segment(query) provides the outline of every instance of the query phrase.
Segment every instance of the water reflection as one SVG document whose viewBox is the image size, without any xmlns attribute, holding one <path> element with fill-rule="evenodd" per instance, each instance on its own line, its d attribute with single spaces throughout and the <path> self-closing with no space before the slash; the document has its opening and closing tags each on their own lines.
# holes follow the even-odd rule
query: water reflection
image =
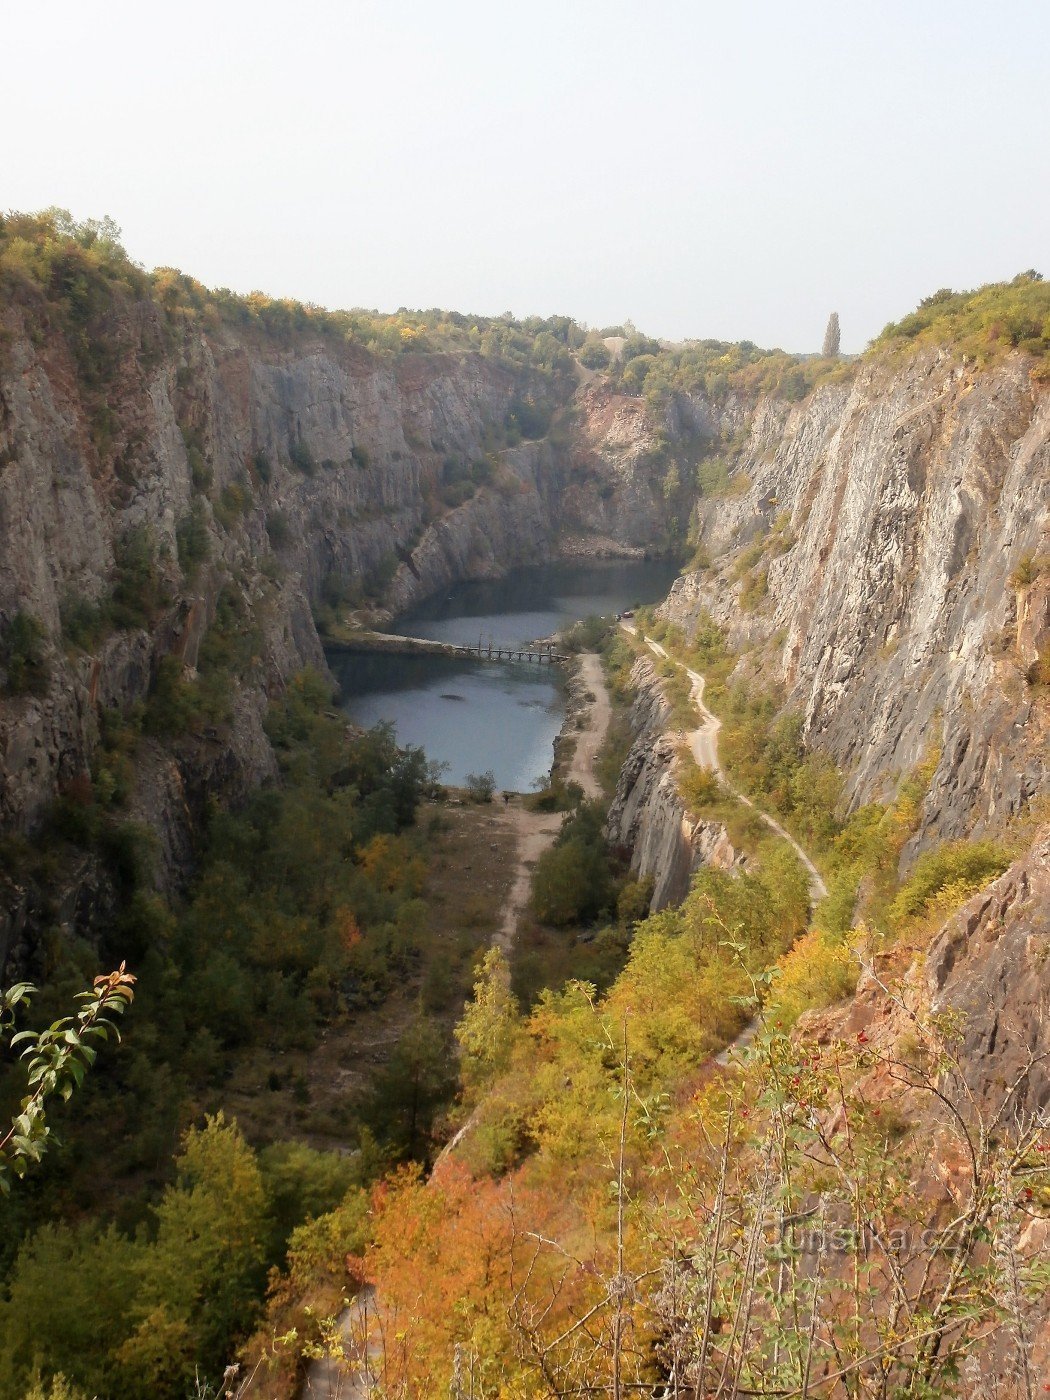
<svg viewBox="0 0 1050 1400">
<path fill-rule="evenodd" d="M 446 781 L 462 784 L 467 774 L 493 770 L 499 788 L 524 791 L 548 772 L 564 712 L 564 696 L 559 670 L 530 665 L 468 662 L 442 657 L 372 654 L 332 653 L 328 662 L 340 683 L 345 711 L 360 725 L 393 721 L 400 742 L 422 746 L 430 758 L 448 764 Z M 570 622 L 593 613 L 614 613 L 633 604 L 661 600 L 677 572 L 669 563 L 633 562 L 607 565 L 561 565 L 516 571 L 502 580 L 459 585 L 399 621 L 397 632 L 463 644 L 520 645 L 549 635 Z"/>
</svg>

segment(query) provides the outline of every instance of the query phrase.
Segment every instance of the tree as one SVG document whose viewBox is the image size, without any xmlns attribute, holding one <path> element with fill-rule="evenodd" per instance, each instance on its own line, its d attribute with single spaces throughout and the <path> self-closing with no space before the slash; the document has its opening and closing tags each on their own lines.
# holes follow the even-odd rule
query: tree
<svg viewBox="0 0 1050 1400">
<path fill-rule="evenodd" d="M 90 1395 L 113 1394 L 116 1379 L 113 1355 L 127 1334 L 127 1316 L 135 1301 L 137 1246 L 111 1226 L 104 1230 L 93 1224 L 46 1223 L 23 1243 L 4 1281 L 6 1297 L 0 1307 L 0 1373 L 3 1395 L 22 1394 L 18 1386 L 28 1386 L 35 1371 L 45 1377 L 61 1372 Z"/>
<path fill-rule="evenodd" d="M 149 1377 L 148 1395 L 183 1394 L 197 1362 L 210 1371 L 220 1369 L 233 1339 L 246 1332 L 254 1318 L 265 1279 L 269 1226 L 265 1188 L 257 1160 L 235 1123 L 227 1123 L 221 1112 L 187 1133 L 177 1164 L 178 1182 L 167 1188 L 156 1210 L 156 1240 L 141 1256 L 136 1304 L 138 1326 L 120 1349 L 117 1358 L 129 1376 Z"/>
<path fill-rule="evenodd" d="M 428 1153 L 434 1116 L 453 1091 L 455 1070 L 448 1043 L 438 1028 L 421 1013 L 407 1026 L 391 1054 L 388 1064 L 378 1071 L 372 1090 L 362 1107 L 362 1116 L 381 1142 L 403 1159 L 423 1160 Z"/>
<path fill-rule="evenodd" d="M 510 991 L 508 966 L 500 948 L 491 947 L 477 968 L 472 1000 L 465 1005 L 463 1016 L 453 1032 L 461 1050 L 461 1072 L 465 1085 L 472 1090 L 478 1090 L 507 1068 L 514 1042 L 520 1027 L 520 1016 L 517 1003 Z"/>
<path fill-rule="evenodd" d="M 491 769 L 479 774 L 472 773 L 466 774 L 465 783 L 471 800 L 480 803 L 487 803 L 491 802 L 495 789 L 495 775 Z"/>
<path fill-rule="evenodd" d="M 829 318 L 824 339 L 822 353 L 825 358 L 833 358 L 839 354 L 840 342 L 840 327 L 838 313 L 833 311 Z"/>
</svg>

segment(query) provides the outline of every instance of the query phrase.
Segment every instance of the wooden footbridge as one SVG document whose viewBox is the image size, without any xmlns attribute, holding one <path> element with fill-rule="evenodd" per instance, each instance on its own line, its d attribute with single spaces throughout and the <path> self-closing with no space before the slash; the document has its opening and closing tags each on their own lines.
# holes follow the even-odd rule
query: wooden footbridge
<svg viewBox="0 0 1050 1400">
<path fill-rule="evenodd" d="M 503 645 L 492 642 L 467 645 L 448 643 L 423 638 L 361 630 L 325 642 L 326 650 L 340 652 L 380 652 L 444 656 L 448 658 L 547 665 L 569 662 L 570 656 L 554 651 L 554 643 L 534 643 L 527 647 Z"/>
</svg>

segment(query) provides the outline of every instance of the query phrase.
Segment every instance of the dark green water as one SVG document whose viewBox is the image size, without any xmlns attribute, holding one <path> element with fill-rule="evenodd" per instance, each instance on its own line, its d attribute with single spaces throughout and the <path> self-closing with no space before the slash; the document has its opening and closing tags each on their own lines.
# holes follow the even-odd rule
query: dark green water
<svg viewBox="0 0 1050 1400">
<path fill-rule="evenodd" d="M 400 742 L 422 746 L 430 758 L 447 764 L 446 782 L 462 784 L 467 774 L 493 770 L 499 788 L 524 792 L 548 773 L 553 757 L 553 745 L 564 718 L 564 694 L 557 670 L 535 666 L 464 662 L 440 657 L 331 653 L 328 661 L 342 688 L 342 706 L 359 725 L 393 721 Z M 518 645 L 543 638 L 585 615 L 615 613 L 634 605 L 663 599 L 678 571 L 672 563 L 653 561 L 621 561 L 605 564 L 561 564 L 517 571 L 500 580 L 459 585 L 398 621 L 396 632 L 462 644 Z"/>
</svg>

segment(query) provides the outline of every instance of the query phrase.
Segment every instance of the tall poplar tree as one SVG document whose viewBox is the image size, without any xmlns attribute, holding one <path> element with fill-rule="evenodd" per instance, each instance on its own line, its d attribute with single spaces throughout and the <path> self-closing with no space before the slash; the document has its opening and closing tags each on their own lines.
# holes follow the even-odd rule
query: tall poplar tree
<svg viewBox="0 0 1050 1400">
<path fill-rule="evenodd" d="M 835 357 L 839 354 L 840 342 L 840 329 L 838 313 L 832 312 L 828 321 L 824 339 L 822 353 L 825 358 Z"/>
</svg>

